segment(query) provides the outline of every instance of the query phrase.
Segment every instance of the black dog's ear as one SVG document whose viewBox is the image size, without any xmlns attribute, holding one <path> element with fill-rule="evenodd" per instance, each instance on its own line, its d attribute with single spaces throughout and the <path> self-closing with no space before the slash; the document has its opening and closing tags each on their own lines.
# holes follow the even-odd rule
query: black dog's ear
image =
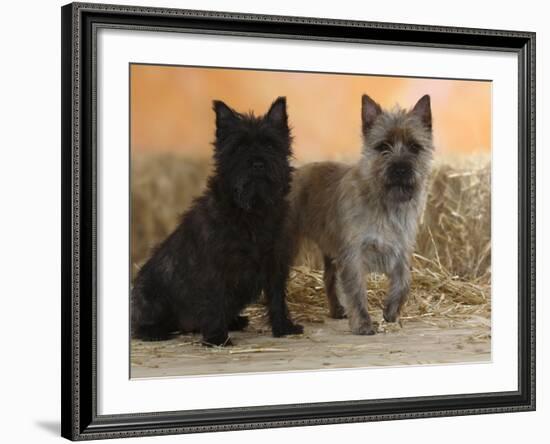
<svg viewBox="0 0 550 444">
<path fill-rule="evenodd" d="M 379 114 L 381 114 L 382 110 L 379 104 L 369 97 L 368 95 L 364 94 L 362 97 L 362 111 L 361 115 L 362 119 L 362 128 L 364 134 L 369 130 Z"/>
<path fill-rule="evenodd" d="M 216 114 L 216 125 L 218 128 L 224 126 L 233 121 L 238 119 L 238 114 L 232 109 L 223 102 L 224 101 L 214 100 L 213 103 L 213 109 Z"/>
<path fill-rule="evenodd" d="M 288 120 L 286 102 L 286 97 L 278 97 L 272 104 L 269 110 L 266 114 L 265 118 L 273 124 L 280 127 L 284 129 L 288 129 Z"/>
<path fill-rule="evenodd" d="M 431 100 L 429 95 L 425 95 L 420 98 L 416 104 L 410 112 L 410 113 L 418 116 L 426 127 L 431 130 L 432 128 Z"/>
</svg>

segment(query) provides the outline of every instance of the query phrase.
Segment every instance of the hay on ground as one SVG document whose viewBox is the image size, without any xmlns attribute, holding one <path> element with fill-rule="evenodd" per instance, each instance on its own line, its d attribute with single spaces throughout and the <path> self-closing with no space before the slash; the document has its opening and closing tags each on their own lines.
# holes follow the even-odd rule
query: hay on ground
<svg viewBox="0 0 550 444">
<path fill-rule="evenodd" d="M 413 260 L 412 281 L 410 296 L 402 312 L 401 320 L 420 320 L 424 318 L 451 319 L 457 316 L 470 316 L 475 315 L 489 318 L 491 310 L 490 291 L 489 284 L 466 281 L 450 274 L 443 269 L 439 269 L 427 259 L 416 255 Z M 296 322 L 322 323 L 328 318 L 328 305 L 324 287 L 322 270 L 313 270 L 306 266 L 292 267 L 287 290 L 287 302 L 293 318 Z M 366 278 L 369 309 L 378 315 L 382 309 L 388 285 L 387 279 L 384 275 L 372 274 Z M 267 329 L 264 303 L 251 305 L 245 312 L 251 319 L 253 325 L 262 330 Z M 425 266 L 427 261 L 429 266 Z"/>
</svg>

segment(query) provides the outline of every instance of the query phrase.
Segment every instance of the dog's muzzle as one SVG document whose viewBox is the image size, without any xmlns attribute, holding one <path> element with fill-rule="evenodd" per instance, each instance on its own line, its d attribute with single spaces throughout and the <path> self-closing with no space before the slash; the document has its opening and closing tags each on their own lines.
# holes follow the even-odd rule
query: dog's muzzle
<svg viewBox="0 0 550 444">
<path fill-rule="evenodd" d="M 387 188 L 393 198 L 398 201 L 409 201 L 413 196 L 416 186 L 413 168 L 411 163 L 407 161 L 399 161 L 393 163 L 388 167 L 387 174 L 386 188 Z"/>
</svg>

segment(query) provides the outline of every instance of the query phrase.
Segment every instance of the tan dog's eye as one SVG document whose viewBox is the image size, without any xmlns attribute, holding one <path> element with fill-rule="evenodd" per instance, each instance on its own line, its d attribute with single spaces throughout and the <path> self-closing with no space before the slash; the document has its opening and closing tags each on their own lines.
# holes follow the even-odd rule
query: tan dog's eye
<svg viewBox="0 0 550 444">
<path fill-rule="evenodd" d="M 391 148 L 388 143 L 384 142 L 383 142 L 381 143 L 380 143 L 374 147 L 375 151 L 379 152 L 380 153 L 390 152 L 391 150 Z"/>
<path fill-rule="evenodd" d="M 416 143 L 413 143 L 409 145 L 409 149 L 413 154 L 417 154 L 422 150 L 422 146 L 420 144 Z"/>
</svg>

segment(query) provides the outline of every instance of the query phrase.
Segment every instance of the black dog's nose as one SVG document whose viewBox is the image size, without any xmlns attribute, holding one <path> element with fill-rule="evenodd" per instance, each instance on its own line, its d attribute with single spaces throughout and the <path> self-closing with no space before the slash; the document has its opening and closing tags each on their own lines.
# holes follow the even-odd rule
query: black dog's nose
<svg viewBox="0 0 550 444">
<path fill-rule="evenodd" d="M 255 161 L 252 163 L 252 167 L 254 171 L 263 171 L 264 167 L 264 162 L 260 161 Z"/>
</svg>

